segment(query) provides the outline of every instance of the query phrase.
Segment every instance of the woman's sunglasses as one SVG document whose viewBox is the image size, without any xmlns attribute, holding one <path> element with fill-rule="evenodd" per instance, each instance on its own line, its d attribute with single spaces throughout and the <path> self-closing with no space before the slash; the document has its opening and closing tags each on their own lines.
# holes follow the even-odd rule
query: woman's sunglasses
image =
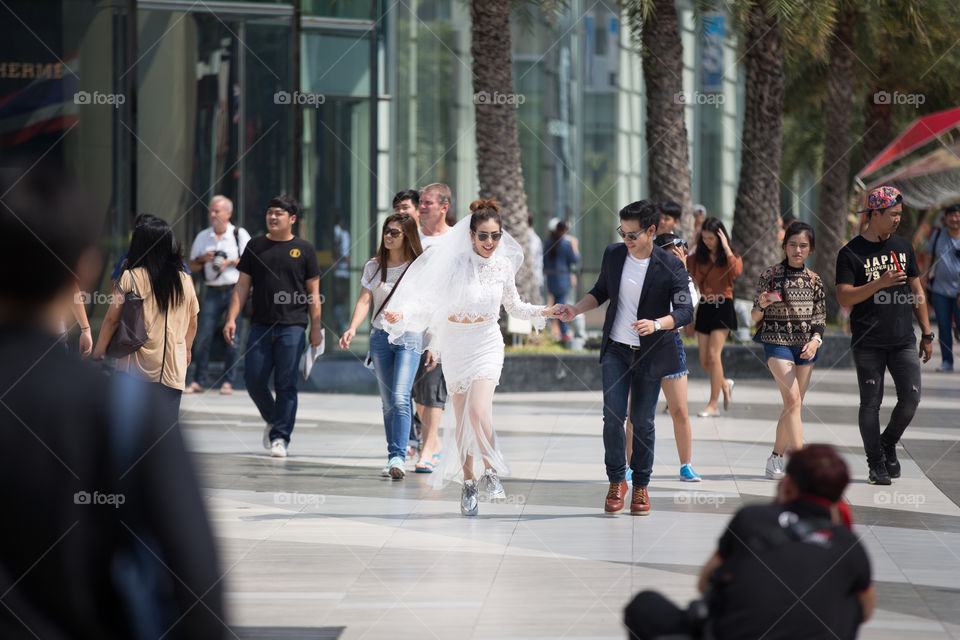
<svg viewBox="0 0 960 640">
<path fill-rule="evenodd" d="M 645 231 L 624 232 L 618 225 L 617 232 L 621 238 L 628 238 L 632 240 L 632 241 L 636 241 Z"/>
<path fill-rule="evenodd" d="M 671 246 L 676 247 L 680 246 L 687 250 L 688 247 L 687 242 L 680 238 L 675 238 L 669 242 L 666 246 Z"/>
<path fill-rule="evenodd" d="M 479 241 L 486 242 L 489 238 L 496 242 L 500 240 L 502 236 L 502 232 L 474 232 Z"/>
<path fill-rule="evenodd" d="M 388 228 L 384 230 L 384 236 L 390 236 L 391 238 L 395 238 L 399 237 L 403 235 L 403 231 L 399 229 L 392 228 Z"/>
</svg>

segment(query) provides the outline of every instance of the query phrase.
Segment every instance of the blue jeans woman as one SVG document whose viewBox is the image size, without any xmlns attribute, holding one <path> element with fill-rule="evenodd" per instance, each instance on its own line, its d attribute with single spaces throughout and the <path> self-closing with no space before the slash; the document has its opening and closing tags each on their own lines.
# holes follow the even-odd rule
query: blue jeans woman
<svg viewBox="0 0 960 640">
<path fill-rule="evenodd" d="M 370 334 L 370 354 L 377 378 L 382 405 L 389 460 L 395 457 L 405 459 L 412 417 L 411 390 L 420 359 L 420 350 L 421 340 L 419 335 L 406 335 L 403 344 L 394 344 L 389 341 L 387 332 L 374 328 Z"/>
</svg>

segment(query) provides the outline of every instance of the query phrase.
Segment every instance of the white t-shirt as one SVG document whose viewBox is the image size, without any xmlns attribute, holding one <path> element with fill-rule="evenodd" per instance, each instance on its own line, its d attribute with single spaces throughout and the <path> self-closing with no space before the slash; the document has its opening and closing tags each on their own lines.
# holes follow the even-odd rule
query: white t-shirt
<svg viewBox="0 0 960 640">
<path fill-rule="evenodd" d="M 233 224 L 228 223 L 226 231 L 218 239 L 212 227 L 208 227 L 197 235 L 193 243 L 189 259 L 194 260 L 198 257 L 210 251 L 223 251 L 226 255 L 225 260 L 234 261 L 238 260 L 250 238 L 249 233 L 241 227 L 238 231 L 239 243 L 238 247 L 235 237 Z M 218 272 L 214 269 L 212 261 L 203 264 L 203 272 L 204 280 L 208 285 L 217 286 L 235 285 L 239 279 L 239 272 L 234 264 Z"/>
<path fill-rule="evenodd" d="M 368 261 L 364 266 L 361 279 L 361 286 L 372 293 L 371 310 L 375 312 L 380 309 L 396 283 L 410 263 L 406 262 L 395 267 L 387 267 L 387 281 L 381 281 L 381 269 L 375 258 Z M 374 328 L 383 329 L 383 310 L 370 322 Z"/>
<path fill-rule="evenodd" d="M 617 304 L 617 310 L 610 336 L 612 340 L 625 344 L 638 346 L 640 343 L 638 334 L 630 325 L 638 320 L 637 312 L 644 282 L 651 258 L 637 259 L 628 253 L 623 267 Z"/>
<path fill-rule="evenodd" d="M 424 251 L 436 244 L 442 239 L 446 232 L 444 234 L 429 236 L 423 234 L 422 228 L 419 232 L 422 247 Z M 447 231 L 451 230 L 449 227 Z"/>
</svg>

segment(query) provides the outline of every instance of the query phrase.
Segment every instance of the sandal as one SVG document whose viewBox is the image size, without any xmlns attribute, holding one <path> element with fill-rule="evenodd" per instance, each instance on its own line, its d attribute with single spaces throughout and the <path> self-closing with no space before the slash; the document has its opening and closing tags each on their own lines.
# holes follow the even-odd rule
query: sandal
<svg viewBox="0 0 960 640">
<path fill-rule="evenodd" d="M 732 379 L 726 379 L 727 389 L 725 393 L 723 393 L 723 401 L 724 411 L 729 411 L 730 407 L 732 403 L 732 398 L 735 381 Z"/>
<path fill-rule="evenodd" d="M 440 453 L 436 453 L 431 456 L 431 461 L 427 462 L 422 459 L 415 465 L 415 473 L 431 473 L 435 470 L 439 463 Z"/>
</svg>

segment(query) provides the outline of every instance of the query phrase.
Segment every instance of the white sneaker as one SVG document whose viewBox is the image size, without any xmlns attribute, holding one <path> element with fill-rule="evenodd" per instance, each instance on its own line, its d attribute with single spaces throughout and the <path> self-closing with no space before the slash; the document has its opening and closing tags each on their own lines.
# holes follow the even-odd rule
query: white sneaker
<svg viewBox="0 0 960 640">
<path fill-rule="evenodd" d="M 405 461 L 398 456 L 394 456 L 389 460 L 387 468 L 389 476 L 395 480 L 403 479 L 405 475 Z"/>
<path fill-rule="evenodd" d="M 388 466 L 383 467 L 380 472 L 380 476 L 384 478 L 390 477 L 390 467 L 388 463 Z"/>
<path fill-rule="evenodd" d="M 488 468 L 481 477 L 479 483 L 479 489 L 485 491 L 489 500 L 497 500 L 505 498 L 505 492 L 495 469 Z"/>
<path fill-rule="evenodd" d="M 262 444 L 264 449 L 269 450 L 271 449 L 272 444 L 270 436 L 273 424 L 267 423 L 264 429 L 262 439 Z"/>
<path fill-rule="evenodd" d="M 776 480 L 782 478 L 784 474 L 784 458 L 775 454 L 771 454 L 766 462 L 765 473 L 765 477 L 769 479 L 774 479 Z"/>
<path fill-rule="evenodd" d="M 271 442 L 270 449 L 270 457 L 283 458 L 287 457 L 287 445 L 283 439 L 276 439 Z"/>
</svg>

